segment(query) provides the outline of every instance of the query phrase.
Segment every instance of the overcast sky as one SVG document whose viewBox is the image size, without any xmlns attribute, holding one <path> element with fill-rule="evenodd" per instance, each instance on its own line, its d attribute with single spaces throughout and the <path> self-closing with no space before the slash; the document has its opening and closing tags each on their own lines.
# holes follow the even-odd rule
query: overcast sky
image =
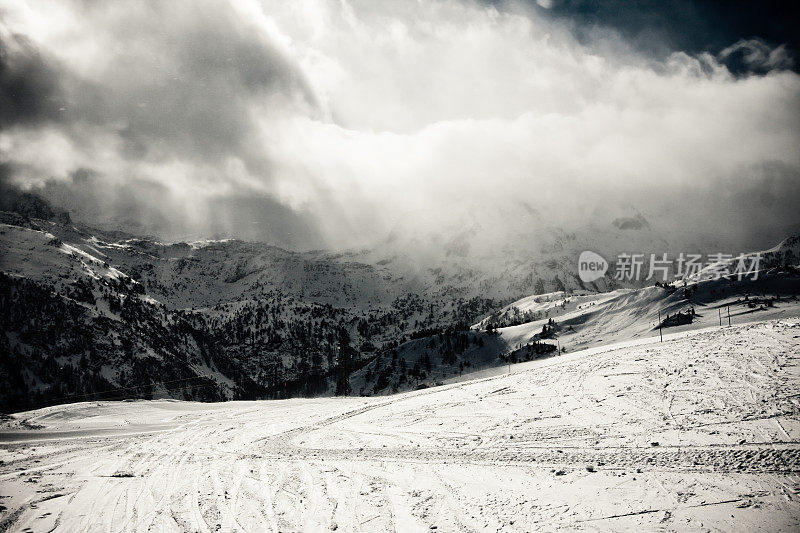
<svg viewBox="0 0 800 533">
<path fill-rule="evenodd" d="M 767 2 L 611 2 L 542 0 L 537 2 L 439 1 L 399 2 L 300 0 L 162 1 L 0 0 L 0 174 L 6 182 L 35 189 L 85 222 L 157 234 L 167 239 L 233 236 L 299 248 L 368 246 L 393 234 L 419 235 L 477 224 L 499 238 L 522 218 L 570 228 L 588 220 L 610 220 L 622 213 L 640 213 L 665 232 L 676 230 L 747 235 L 800 223 L 800 79 L 792 34 L 798 16 Z"/>
</svg>

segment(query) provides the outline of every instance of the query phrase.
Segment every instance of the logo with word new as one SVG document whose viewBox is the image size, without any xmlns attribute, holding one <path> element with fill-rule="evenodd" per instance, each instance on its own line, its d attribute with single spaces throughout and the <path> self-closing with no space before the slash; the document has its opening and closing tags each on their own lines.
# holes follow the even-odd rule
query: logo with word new
<svg viewBox="0 0 800 533">
<path fill-rule="evenodd" d="M 608 269 L 609 264 L 603 257 L 596 253 L 591 251 L 583 251 L 580 255 L 578 261 L 578 271 L 580 279 L 586 283 L 592 282 L 597 280 L 603 278 Z"/>
</svg>

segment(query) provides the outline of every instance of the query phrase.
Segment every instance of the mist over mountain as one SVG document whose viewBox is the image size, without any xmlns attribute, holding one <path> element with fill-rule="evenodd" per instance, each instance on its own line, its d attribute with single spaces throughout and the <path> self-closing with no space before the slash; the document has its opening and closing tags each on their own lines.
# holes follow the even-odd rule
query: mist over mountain
<svg viewBox="0 0 800 533">
<path fill-rule="evenodd" d="M 109 5 L 70 1 L 33 0 L 5 5 L 0 26 L 3 117 L 0 138 L 4 182 L 40 195 L 81 223 L 108 229 L 129 229 L 170 241 L 231 237 L 299 250 L 372 248 L 396 241 L 400 252 L 426 254 L 431 239 L 457 240 L 466 228 L 481 242 L 468 247 L 541 246 L 523 231 L 534 226 L 581 233 L 641 214 L 655 233 L 686 249 L 701 240 L 734 251 L 771 245 L 799 221 L 800 76 L 794 67 L 796 44 L 780 24 L 766 25 L 764 18 L 788 20 L 790 14 L 741 16 L 719 4 L 649 3 L 621 9 L 584 2 L 434 2 L 385 4 L 315 0 L 300 2 L 119 2 Z M 711 20 L 729 20 L 731 24 L 715 30 Z M 695 38 L 689 28 L 700 29 L 705 41 Z"/>
</svg>

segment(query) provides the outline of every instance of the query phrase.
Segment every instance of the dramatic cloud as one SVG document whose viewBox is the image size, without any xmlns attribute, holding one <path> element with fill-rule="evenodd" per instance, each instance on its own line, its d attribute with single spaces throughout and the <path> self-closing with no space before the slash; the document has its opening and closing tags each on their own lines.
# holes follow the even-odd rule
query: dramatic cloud
<svg viewBox="0 0 800 533">
<path fill-rule="evenodd" d="M 17 183 L 37 188 L 82 219 L 157 233 L 167 238 L 231 235 L 302 247 L 368 246 L 390 235 L 411 237 L 475 226 L 496 240 L 519 232 L 520 223 L 569 227 L 644 213 L 651 225 L 664 231 L 718 233 L 748 237 L 800 222 L 796 213 L 800 192 L 800 82 L 788 48 L 753 38 L 731 40 L 720 50 L 680 50 L 654 33 L 647 47 L 623 29 L 565 17 L 563 1 L 494 5 L 467 1 L 387 3 L 308 0 L 295 2 L 243 1 L 103 2 L 29 0 L 2 8 L 0 77 L 3 101 L 0 158 L 13 166 Z M 728 68 L 735 56 L 741 68 Z"/>
<path fill-rule="evenodd" d="M 59 111 L 58 94 L 58 76 L 24 36 L 16 35 L 4 35 L 4 31 L 0 36 L 0 129 L 22 124 L 34 124 L 56 118 Z"/>
<path fill-rule="evenodd" d="M 784 45 L 773 48 L 762 40 L 758 39 L 743 39 L 720 51 L 719 58 L 725 62 L 738 57 L 744 68 L 753 71 L 763 71 L 767 72 L 774 69 L 789 69 L 793 67 L 794 60 L 788 53 Z"/>
</svg>

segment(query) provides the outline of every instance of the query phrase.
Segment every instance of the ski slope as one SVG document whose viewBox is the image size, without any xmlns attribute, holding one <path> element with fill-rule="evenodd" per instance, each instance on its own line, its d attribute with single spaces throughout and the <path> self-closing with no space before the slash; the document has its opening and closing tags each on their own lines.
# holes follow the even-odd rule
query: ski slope
<svg viewBox="0 0 800 533">
<path fill-rule="evenodd" d="M 658 343 L 579 352 L 513 366 L 510 374 L 380 398 L 340 398 L 206 404 L 172 401 L 79 403 L 21 413 L 3 422 L 0 444 L 0 531 L 359 531 L 706 530 L 797 531 L 800 520 L 800 319 L 782 319 L 685 333 Z"/>
</svg>

